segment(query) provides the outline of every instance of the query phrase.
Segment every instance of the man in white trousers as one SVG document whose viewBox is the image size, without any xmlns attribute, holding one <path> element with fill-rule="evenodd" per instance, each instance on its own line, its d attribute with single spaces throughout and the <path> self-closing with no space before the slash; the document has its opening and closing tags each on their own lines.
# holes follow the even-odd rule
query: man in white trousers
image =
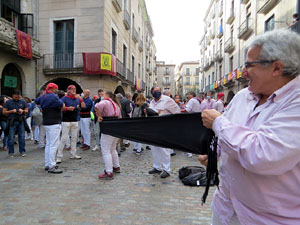
<svg viewBox="0 0 300 225">
<path fill-rule="evenodd" d="M 81 134 L 83 137 L 84 142 L 82 146 L 81 147 L 83 151 L 89 150 L 90 149 L 91 135 L 91 115 L 90 117 L 91 110 L 93 106 L 93 102 L 90 98 L 89 96 L 90 94 L 90 90 L 87 89 L 83 91 L 83 101 L 85 104 L 85 108 L 82 108 L 80 111 L 80 120 Z"/>
<path fill-rule="evenodd" d="M 59 138 L 61 129 L 61 111 L 63 106 L 63 102 L 59 99 L 57 95 L 55 94 L 58 88 L 58 86 L 54 83 L 49 83 L 47 86 L 44 94 L 34 101 L 41 106 L 43 113 L 43 124 L 46 134 L 45 158 L 45 169 L 48 173 L 59 174 L 64 171 L 58 169 L 56 165 L 55 156 L 60 142 Z"/>
<path fill-rule="evenodd" d="M 170 152 L 171 154 L 171 149 L 164 148 L 160 147 L 152 146 L 151 151 L 152 149 L 153 165 L 153 169 L 149 171 L 149 174 L 160 174 L 160 177 L 163 178 L 170 176 L 170 174 L 171 168 L 170 170 L 171 159 Z M 150 103 L 150 108 L 157 112 L 160 115 L 166 115 L 171 114 L 180 113 L 180 110 L 178 106 L 173 99 L 165 95 L 162 95 L 161 90 L 159 87 L 154 87 L 150 90 L 154 98 Z"/>
</svg>

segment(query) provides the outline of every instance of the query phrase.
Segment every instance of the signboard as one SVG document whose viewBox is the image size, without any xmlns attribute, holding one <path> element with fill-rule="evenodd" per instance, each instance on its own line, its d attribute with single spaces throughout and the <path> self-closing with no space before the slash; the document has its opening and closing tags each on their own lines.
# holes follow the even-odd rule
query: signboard
<svg viewBox="0 0 300 225">
<path fill-rule="evenodd" d="M 5 75 L 4 82 L 4 87 L 15 88 L 17 87 L 17 77 Z"/>
</svg>

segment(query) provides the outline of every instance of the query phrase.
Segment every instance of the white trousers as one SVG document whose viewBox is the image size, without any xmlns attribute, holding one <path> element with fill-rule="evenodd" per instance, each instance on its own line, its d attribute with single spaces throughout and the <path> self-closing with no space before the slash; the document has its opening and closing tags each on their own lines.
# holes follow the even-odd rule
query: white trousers
<svg viewBox="0 0 300 225">
<path fill-rule="evenodd" d="M 88 145 L 89 146 L 90 146 L 91 136 L 91 118 L 80 118 L 80 124 L 81 130 L 81 134 L 84 140 L 84 144 Z"/>
<path fill-rule="evenodd" d="M 105 170 L 107 173 L 111 173 L 113 171 L 113 167 L 118 168 L 116 167 L 120 167 L 118 154 L 116 150 L 117 143 L 119 139 L 112 136 L 104 134 L 101 134 L 101 138 L 100 140 L 101 146 L 101 150 L 105 166 Z"/>
<path fill-rule="evenodd" d="M 34 132 L 34 139 L 35 141 L 39 141 L 39 126 L 35 125 Z"/>
<path fill-rule="evenodd" d="M 136 149 L 138 151 L 136 152 L 141 152 L 141 150 L 143 146 L 143 144 L 141 143 L 133 142 L 133 149 Z"/>
<path fill-rule="evenodd" d="M 62 132 L 60 145 L 58 149 L 57 158 L 61 158 L 60 159 L 63 157 L 63 151 L 68 137 L 69 131 L 71 135 L 71 152 L 72 156 L 75 156 L 77 151 L 76 146 L 77 138 L 78 126 L 78 122 L 62 122 Z"/>
<path fill-rule="evenodd" d="M 26 138 L 33 140 L 33 134 L 31 124 L 32 117 L 28 117 L 26 120 L 27 123 L 30 130 L 30 133 L 26 133 Z"/>
<path fill-rule="evenodd" d="M 56 124 L 54 125 L 50 125 L 44 126 L 44 127 L 46 134 L 46 138 L 45 157 L 45 166 L 51 168 L 55 166 L 56 165 L 55 156 L 60 142 L 59 138 L 61 129 L 61 125 L 60 124 Z"/>
<path fill-rule="evenodd" d="M 39 142 L 38 147 L 41 148 L 45 147 L 45 142 L 46 132 L 44 127 L 45 126 L 41 124 L 41 125 L 38 126 L 39 130 Z"/>
<path fill-rule="evenodd" d="M 153 167 L 158 170 L 162 171 L 163 170 L 169 173 L 170 173 L 171 169 L 170 170 L 171 158 L 170 154 L 171 150 L 172 149 L 158 147 L 154 146 L 151 147 L 153 162 Z"/>
</svg>

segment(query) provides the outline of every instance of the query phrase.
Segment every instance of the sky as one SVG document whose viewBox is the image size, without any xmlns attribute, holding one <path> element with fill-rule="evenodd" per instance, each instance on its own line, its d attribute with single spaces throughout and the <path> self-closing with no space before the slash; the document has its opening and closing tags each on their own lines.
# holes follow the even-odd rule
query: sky
<svg viewBox="0 0 300 225">
<path fill-rule="evenodd" d="M 199 42 L 203 33 L 203 18 L 211 0 L 145 0 L 148 12 L 151 19 L 154 32 L 154 35 L 153 39 L 155 43 L 157 51 L 156 55 L 157 57 L 157 61 L 165 61 L 165 62 L 179 65 L 182 62 L 199 60 L 200 56 L 200 49 Z"/>
</svg>

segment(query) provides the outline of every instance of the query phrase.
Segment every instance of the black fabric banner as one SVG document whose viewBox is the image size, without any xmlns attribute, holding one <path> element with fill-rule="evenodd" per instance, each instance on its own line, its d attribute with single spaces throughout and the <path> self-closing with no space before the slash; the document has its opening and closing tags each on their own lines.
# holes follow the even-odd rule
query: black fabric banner
<svg viewBox="0 0 300 225">
<path fill-rule="evenodd" d="M 116 137 L 129 140 L 147 144 L 161 147 L 174 149 L 195 154 L 208 154 L 214 133 L 211 129 L 204 127 L 202 122 L 201 113 L 184 113 L 180 114 L 175 114 L 163 116 L 144 117 L 136 118 L 112 119 L 105 119 L 100 125 L 101 133 L 107 134 Z"/>
</svg>

